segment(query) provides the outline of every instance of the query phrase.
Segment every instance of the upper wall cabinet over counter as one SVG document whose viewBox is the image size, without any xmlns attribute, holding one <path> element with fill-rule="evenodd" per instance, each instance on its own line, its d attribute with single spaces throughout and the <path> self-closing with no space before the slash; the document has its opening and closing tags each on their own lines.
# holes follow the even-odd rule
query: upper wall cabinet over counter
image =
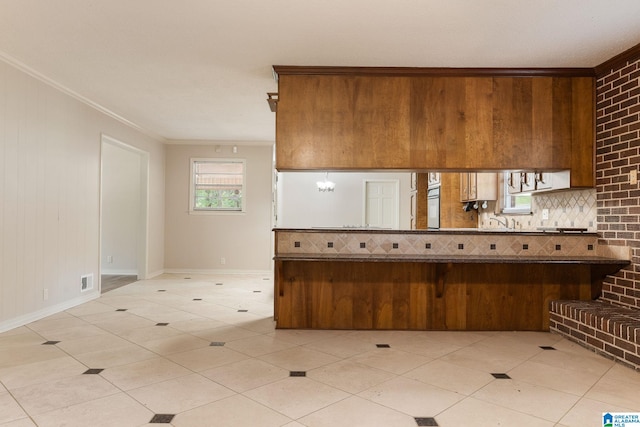
<svg viewBox="0 0 640 427">
<path fill-rule="evenodd" d="M 594 183 L 594 73 L 592 69 L 470 69 L 308 67 L 275 66 L 279 87 L 276 121 L 276 166 L 278 170 L 505 170 L 571 170 L 571 187 L 592 187 Z"/>
</svg>

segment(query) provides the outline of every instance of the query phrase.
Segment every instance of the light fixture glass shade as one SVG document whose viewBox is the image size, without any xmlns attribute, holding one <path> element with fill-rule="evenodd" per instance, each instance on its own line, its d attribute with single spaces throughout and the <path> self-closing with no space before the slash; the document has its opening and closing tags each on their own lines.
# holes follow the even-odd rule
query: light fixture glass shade
<svg viewBox="0 0 640 427">
<path fill-rule="evenodd" d="M 318 190 L 318 191 L 323 192 L 333 192 L 335 188 L 335 183 L 331 181 L 328 180 L 328 173 L 326 173 L 324 181 L 317 181 L 316 183 Z"/>
</svg>

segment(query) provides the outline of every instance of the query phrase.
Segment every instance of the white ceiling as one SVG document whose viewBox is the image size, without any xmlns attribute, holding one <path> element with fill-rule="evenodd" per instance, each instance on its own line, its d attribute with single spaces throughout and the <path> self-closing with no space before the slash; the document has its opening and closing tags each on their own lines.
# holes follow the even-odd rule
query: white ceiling
<svg viewBox="0 0 640 427">
<path fill-rule="evenodd" d="M 49 80 L 165 139 L 272 142 L 275 134 L 275 115 L 267 108 L 266 93 L 278 90 L 270 66 L 274 65 L 388 66 L 417 67 L 594 67 L 640 42 L 640 0 L 0 0 L 0 57 Z"/>
</svg>

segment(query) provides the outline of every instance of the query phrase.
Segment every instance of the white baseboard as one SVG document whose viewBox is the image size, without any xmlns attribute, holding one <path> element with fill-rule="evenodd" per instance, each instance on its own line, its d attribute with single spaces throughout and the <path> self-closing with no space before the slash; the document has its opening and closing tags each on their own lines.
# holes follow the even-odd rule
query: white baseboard
<svg viewBox="0 0 640 427">
<path fill-rule="evenodd" d="M 161 275 L 164 274 L 165 270 L 158 270 L 158 271 L 150 273 L 147 275 L 146 279 L 151 279 Z"/>
<path fill-rule="evenodd" d="M 58 304 L 41 309 L 40 310 L 0 322 L 0 333 L 19 327 L 46 317 L 63 311 L 76 306 L 90 301 L 99 298 L 101 293 L 97 290 L 90 294 L 81 296 Z"/>
<path fill-rule="evenodd" d="M 135 269 L 102 269 L 101 271 L 101 275 L 138 275 L 138 271 Z"/>
<path fill-rule="evenodd" d="M 270 275 L 274 274 L 272 270 L 242 270 L 220 269 L 165 269 L 163 273 L 174 274 L 227 274 L 251 274 Z"/>
</svg>

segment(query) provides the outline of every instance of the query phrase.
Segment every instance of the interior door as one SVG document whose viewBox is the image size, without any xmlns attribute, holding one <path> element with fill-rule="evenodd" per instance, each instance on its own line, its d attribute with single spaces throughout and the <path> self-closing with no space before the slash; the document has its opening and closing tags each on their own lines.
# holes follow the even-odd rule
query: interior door
<svg viewBox="0 0 640 427">
<path fill-rule="evenodd" d="M 364 221 L 365 226 L 394 229 L 399 229 L 399 202 L 398 197 L 399 181 L 395 180 L 376 181 L 372 180 L 365 180 L 365 198 Z"/>
</svg>

